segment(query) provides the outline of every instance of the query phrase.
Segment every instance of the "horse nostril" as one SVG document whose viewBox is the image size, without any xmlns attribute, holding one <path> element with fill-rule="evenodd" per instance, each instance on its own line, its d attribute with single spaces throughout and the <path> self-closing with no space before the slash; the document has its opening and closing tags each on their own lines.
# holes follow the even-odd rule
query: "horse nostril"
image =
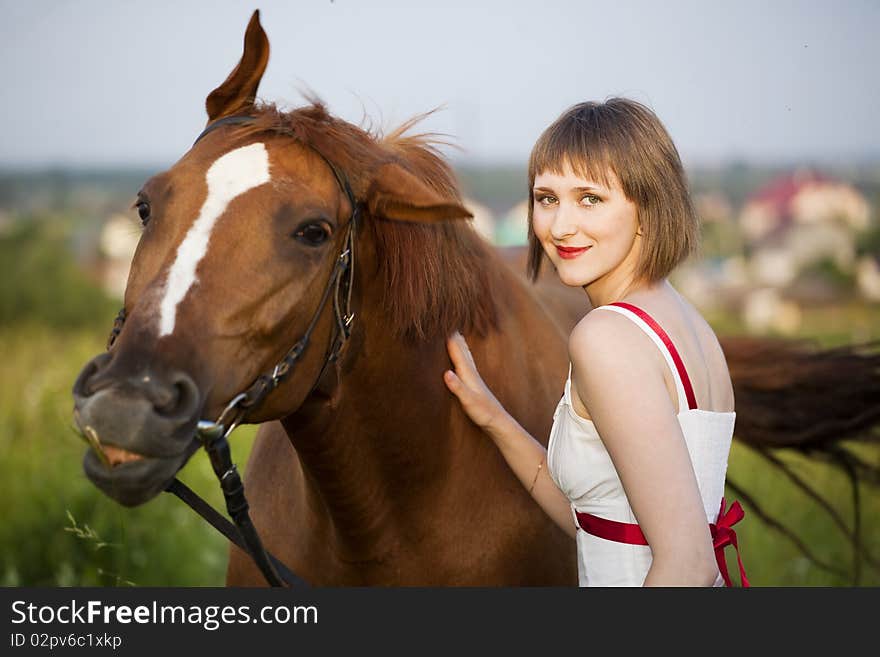
<svg viewBox="0 0 880 657">
<path fill-rule="evenodd" d="M 192 379 L 184 373 L 178 373 L 173 378 L 171 385 L 163 391 L 161 395 L 154 400 L 154 407 L 157 413 L 166 417 L 175 417 L 188 419 L 194 414 L 198 404 L 198 388 Z"/>
<path fill-rule="evenodd" d="M 177 404 L 178 392 L 176 386 L 171 386 L 153 387 L 149 392 L 155 411 L 160 415 L 168 415 L 172 413 Z"/>
<path fill-rule="evenodd" d="M 106 353 L 97 356 L 91 360 L 83 367 L 74 384 L 73 389 L 74 395 L 83 398 L 91 397 L 95 393 L 103 387 L 109 386 L 109 381 L 105 377 L 103 384 L 99 375 L 105 369 L 113 355 Z"/>
</svg>

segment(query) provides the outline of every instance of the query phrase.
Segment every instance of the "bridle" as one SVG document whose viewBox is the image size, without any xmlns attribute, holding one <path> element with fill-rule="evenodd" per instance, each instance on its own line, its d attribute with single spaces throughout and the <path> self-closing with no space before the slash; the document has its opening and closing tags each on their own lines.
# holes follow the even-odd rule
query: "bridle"
<svg viewBox="0 0 880 657">
<path fill-rule="evenodd" d="M 345 239 L 318 305 L 304 334 L 270 371 L 259 376 L 248 388 L 234 396 L 215 421 L 198 420 L 196 437 L 204 446 L 223 491 L 229 516 L 233 519 L 234 525 L 184 484 L 176 478 L 165 488 L 186 503 L 232 542 L 249 554 L 271 586 L 309 586 L 265 549 L 250 518 L 242 480 L 231 458 L 231 452 L 227 438 L 264 399 L 287 378 L 308 346 L 313 331 L 332 293 L 335 323 L 333 334 L 321 369 L 309 393 L 314 390 L 328 365 L 336 360 L 344 344 L 350 336 L 354 315 L 351 309 L 351 297 L 354 272 L 355 237 L 360 208 L 346 177 L 333 162 L 311 144 L 307 144 L 329 167 L 352 208 Z M 234 115 L 219 119 L 209 124 L 196 139 L 193 146 L 207 134 L 224 125 L 253 123 L 254 116 Z M 109 351 L 121 331 L 126 317 L 124 307 L 116 317 L 107 345 Z"/>
</svg>

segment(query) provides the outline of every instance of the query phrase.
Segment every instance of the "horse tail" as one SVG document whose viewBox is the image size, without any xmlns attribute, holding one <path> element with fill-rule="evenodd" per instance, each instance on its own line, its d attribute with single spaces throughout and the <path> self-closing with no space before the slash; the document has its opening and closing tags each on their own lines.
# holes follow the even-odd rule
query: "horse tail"
<svg viewBox="0 0 880 657">
<path fill-rule="evenodd" d="M 775 339 L 738 337 L 721 339 L 733 383 L 737 413 L 736 430 L 738 439 L 756 447 L 793 447 L 806 451 L 822 449 L 830 444 L 848 440 L 878 441 L 880 435 L 875 431 L 880 421 L 880 342 L 819 349 L 804 341 L 787 341 Z"/>
<path fill-rule="evenodd" d="M 853 550 L 853 582 L 859 582 L 862 561 L 880 569 L 880 561 L 869 553 L 863 543 L 861 533 L 859 484 L 865 482 L 880 486 L 880 465 L 865 460 L 854 447 L 860 443 L 880 443 L 880 341 L 820 349 L 810 342 L 748 337 L 724 337 L 720 341 L 726 357 L 734 389 L 737 416 L 735 438 L 755 451 L 823 509 L 846 537 Z M 852 487 L 854 517 L 851 524 L 844 522 L 840 515 L 812 484 L 802 478 L 776 454 L 781 449 L 795 450 L 810 458 L 825 461 L 839 469 L 849 478 Z M 793 530 L 767 512 L 739 486 L 728 478 L 728 483 L 769 527 L 779 531 L 793 542 L 809 560 L 823 569 L 841 574 L 839 569 L 821 561 L 809 551 Z"/>
</svg>

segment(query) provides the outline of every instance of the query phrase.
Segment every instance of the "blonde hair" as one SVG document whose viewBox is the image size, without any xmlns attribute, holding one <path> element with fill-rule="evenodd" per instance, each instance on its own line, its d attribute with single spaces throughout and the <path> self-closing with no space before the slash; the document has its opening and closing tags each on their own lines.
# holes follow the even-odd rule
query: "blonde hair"
<svg viewBox="0 0 880 657">
<path fill-rule="evenodd" d="M 528 171 L 529 200 L 528 211 L 528 275 L 532 281 L 537 280 L 545 251 L 533 231 L 534 182 L 537 174 L 546 171 L 561 175 L 566 164 L 580 177 L 608 185 L 607 172 L 612 171 L 619 181 L 626 198 L 635 204 L 643 242 L 635 274 L 638 279 L 653 282 L 666 277 L 679 263 L 696 250 L 699 241 L 700 225 L 689 195 L 686 177 L 678 152 L 670 136 L 654 112 L 638 102 L 625 98 L 613 97 L 602 103 L 593 101 L 577 104 L 566 111 L 542 133 L 532 150 Z"/>
</svg>

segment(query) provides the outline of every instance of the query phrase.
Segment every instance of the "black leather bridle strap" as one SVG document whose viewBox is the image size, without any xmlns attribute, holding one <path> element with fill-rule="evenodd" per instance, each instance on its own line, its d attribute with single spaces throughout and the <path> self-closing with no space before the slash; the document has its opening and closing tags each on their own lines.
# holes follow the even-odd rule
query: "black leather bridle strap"
<svg viewBox="0 0 880 657">
<path fill-rule="evenodd" d="M 250 552 L 236 526 L 207 503 L 187 486 L 178 479 L 174 479 L 165 490 L 172 493 L 188 505 L 225 537 L 243 551 L 251 556 Z M 266 550 L 266 555 L 281 578 L 290 586 L 308 587 L 308 584 L 289 569 L 279 560 Z"/>
<path fill-rule="evenodd" d="M 247 412 L 259 406 L 268 395 L 289 375 L 310 343 L 311 336 L 330 298 L 331 293 L 338 297 L 340 290 L 340 279 L 350 277 L 351 255 L 353 251 L 353 230 L 356 219 L 356 212 L 349 223 L 348 233 L 342 253 L 337 258 L 316 310 L 304 334 L 275 366 L 272 372 L 260 375 L 254 383 L 241 394 L 241 400 L 238 405 L 239 413 L 235 420 L 236 424 L 242 421 Z M 339 315 L 338 298 L 335 298 L 333 308 L 337 320 L 322 372 L 332 357 L 334 358 L 342 344 L 349 336 L 349 325 Z"/>
<path fill-rule="evenodd" d="M 233 124 L 238 125 L 251 123 L 255 120 L 253 117 L 245 115 L 233 115 L 218 119 L 206 126 L 193 143 L 193 146 L 207 134 L 220 127 Z"/>
<path fill-rule="evenodd" d="M 353 274 L 356 226 L 360 209 L 347 178 L 330 159 L 314 146 L 306 144 L 327 164 L 349 202 L 351 213 L 342 252 L 337 258 L 318 306 L 304 335 L 275 367 L 271 374 L 261 375 L 249 389 L 237 395 L 216 422 L 199 423 L 199 433 L 223 491 L 228 513 L 234 522 L 234 526 L 217 513 L 213 508 L 175 479 L 166 490 L 176 495 L 237 545 L 248 553 L 271 586 L 307 586 L 306 582 L 293 573 L 266 550 L 250 518 L 243 483 L 232 460 L 227 436 L 244 418 L 247 413 L 257 407 L 290 373 L 309 344 L 309 339 L 332 291 L 333 297 L 333 309 L 336 321 L 324 364 L 312 388 L 316 386 L 328 363 L 334 361 L 349 336 L 354 315 L 351 311 L 351 293 Z M 225 117 L 209 124 L 196 140 L 194 144 L 211 131 L 223 125 L 251 123 L 254 119 L 247 115 Z M 235 531 L 238 541 L 230 537 L 230 531 Z M 221 530 L 217 523 L 225 526 L 226 531 Z M 231 413 L 230 419 L 226 418 L 227 411 Z"/>
</svg>

